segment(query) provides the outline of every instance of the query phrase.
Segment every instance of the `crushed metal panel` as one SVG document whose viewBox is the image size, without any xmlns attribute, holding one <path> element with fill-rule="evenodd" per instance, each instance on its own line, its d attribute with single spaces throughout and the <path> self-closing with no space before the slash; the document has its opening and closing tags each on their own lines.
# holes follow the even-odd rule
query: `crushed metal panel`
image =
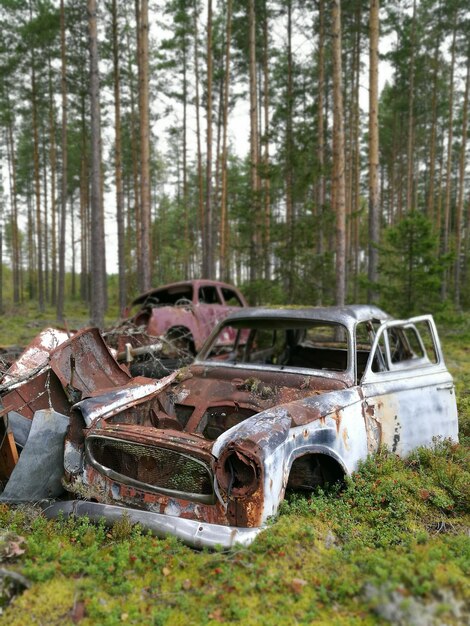
<svg viewBox="0 0 470 626">
<path fill-rule="evenodd" d="M 87 328 L 79 332 L 53 352 L 50 359 L 50 367 L 55 373 L 65 389 L 78 390 L 82 396 L 87 396 L 99 389 L 105 389 L 125 385 L 131 378 L 129 373 L 120 367 L 109 351 L 97 328 Z M 79 401 L 80 397 L 73 397 L 74 401 Z"/>
<path fill-rule="evenodd" d="M 39 411 L 35 413 L 28 439 L 17 463 L 3 492 L 0 497 L 0 502 L 32 502 L 44 499 L 56 498 L 64 492 L 61 482 L 64 471 L 63 462 L 63 450 L 65 433 L 69 423 L 68 417 L 51 409 Z"/>
<path fill-rule="evenodd" d="M 87 427 L 100 418 L 108 418 L 118 413 L 149 401 L 171 384 L 177 376 L 177 372 L 173 372 L 168 376 L 159 380 L 155 380 L 142 377 L 138 377 L 128 380 L 127 384 L 114 389 L 104 390 L 98 390 L 83 401 L 75 403 L 74 409 L 80 411 Z"/>
<path fill-rule="evenodd" d="M 70 403 L 56 375 L 48 368 L 44 371 L 35 375 L 21 384 L 15 385 L 13 389 L 2 396 L 1 403 L 4 408 L 3 413 L 13 411 L 19 413 L 25 417 L 32 419 L 36 411 L 43 409 L 53 408 L 59 412 L 67 414 L 70 407 Z"/>
<path fill-rule="evenodd" d="M 51 352 L 61 344 L 68 340 L 70 335 L 66 332 L 55 328 L 47 328 L 42 331 L 26 348 L 20 356 L 9 369 L 2 381 L 2 385 L 18 383 L 34 371 L 38 371 L 43 367 L 47 365 Z"/>
</svg>

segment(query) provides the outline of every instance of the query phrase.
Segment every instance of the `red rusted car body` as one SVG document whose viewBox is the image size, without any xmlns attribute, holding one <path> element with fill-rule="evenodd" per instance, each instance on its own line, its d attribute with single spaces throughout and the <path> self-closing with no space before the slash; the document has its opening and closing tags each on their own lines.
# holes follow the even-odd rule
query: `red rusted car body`
<svg viewBox="0 0 470 626">
<path fill-rule="evenodd" d="M 131 308 L 141 307 L 129 320 L 137 327 L 141 327 L 144 331 L 146 336 L 153 338 L 160 337 L 168 337 L 173 340 L 179 339 L 185 343 L 186 349 L 194 354 L 199 350 L 216 325 L 231 313 L 247 305 L 245 298 L 236 287 L 222 282 L 207 280 L 190 280 L 166 285 L 149 291 L 136 297 L 131 304 Z M 118 347 L 121 351 L 127 339 L 123 336 Z M 136 339 L 142 343 L 142 337 Z"/>
</svg>

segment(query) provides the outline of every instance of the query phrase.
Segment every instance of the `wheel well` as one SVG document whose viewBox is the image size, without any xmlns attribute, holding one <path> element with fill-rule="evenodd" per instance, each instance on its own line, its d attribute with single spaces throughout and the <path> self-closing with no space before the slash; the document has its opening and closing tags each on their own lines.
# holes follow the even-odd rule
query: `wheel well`
<svg viewBox="0 0 470 626">
<path fill-rule="evenodd" d="M 310 453 L 297 458 L 292 465 L 286 489 L 290 491 L 311 491 L 318 487 L 322 487 L 329 484 L 343 481 L 345 474 L 344 469 L 338 461 L 328 454 L 316 453 Z"/>
<path fill-rule="evenodd" d="M 194 338 L 191 331 L 187 327 L 183 326 L 174 326 L 169 328 L 166 334 L 167 339 L 172 342 L 182 340 L 186 342 L 189 350 L 195 355 L 195 349 Z"/>
</svg>

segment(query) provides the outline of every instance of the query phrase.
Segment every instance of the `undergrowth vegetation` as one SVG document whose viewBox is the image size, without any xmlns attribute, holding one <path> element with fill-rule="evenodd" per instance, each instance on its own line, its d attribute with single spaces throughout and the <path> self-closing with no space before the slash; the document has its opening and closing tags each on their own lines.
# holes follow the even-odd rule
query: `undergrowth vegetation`
<svg viewBox="0 0 470 626">
<path fill-rule="evenodd" d="M 27 624 L 65 625 L 70 624 L 113 626 L 119 624 L 185 625 L 190 624 L 284 624 L 354 625 L 393 624 L 425 626 L 470 624 L 470 386 L 470 331 L 463 326 L 460 333 L 446 332 L 444 346 L 448 364 L 456 379 L 460 419 L 460 444 L 437 440 L 432 449 L 418 449 L 404 461 L 384 449 L 366 461 L 342 488 L 319 491 L 310 497 L 294 497 L 284 503 L 276 520 L 250 547 L 224 552 L 194 551 L 172 538 L 156 539 L 124 518 L 112 528 L 93 524 L 86 519 L 46 521 L 35 507 L 0 507 L 0 547 L 1 567 L 19 572 L 31 585 L 4 608 L 0 623 L 15 626 Z"/>
</svg>

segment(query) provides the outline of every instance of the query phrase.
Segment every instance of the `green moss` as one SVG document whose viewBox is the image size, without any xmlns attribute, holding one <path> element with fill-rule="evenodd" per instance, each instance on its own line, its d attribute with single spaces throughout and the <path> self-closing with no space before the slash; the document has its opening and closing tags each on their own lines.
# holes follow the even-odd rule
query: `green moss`
<svg viewBox="0 0 470 626">
<path fill-rule="evenodd" d="M 432 450 L 419 449 L 404 461 L 385 451 L 366 461 L 341 490 L 319 491 L 310 498 L 294 498 L 284 504 L 276 521 L 248 548 L 238 548 L 228 553 L 191 550 L 173 538 L 157 539 L 124 521 L 111 529 L 91 523 L 86 518 L 46 521 L 35 508 L 0 506 L 0 527 L 26 537 L 26 551 L 4 565 L 21 573 L 33 583 L 2 615 L 2 624 L 32 624 L 31 615 L 37 616 L 37 623 L 69 624 L 77 606 L 83 607 L 82 626 L 127 624 L 184 625 L 236 624 L 255 625 L 301 624 L 363 626 L 388 623 L 384 616 L 388 607 L 397 607 L 407 616 L 419 611 L 451 626 L 470 622 L 470 449 L 468 443 L 470 416 L 470 353 L 452 333 L 443 339 L 447 361 L 456 378 L 461 428 L 461 445 L 438 441 Z"/>
</svg>

